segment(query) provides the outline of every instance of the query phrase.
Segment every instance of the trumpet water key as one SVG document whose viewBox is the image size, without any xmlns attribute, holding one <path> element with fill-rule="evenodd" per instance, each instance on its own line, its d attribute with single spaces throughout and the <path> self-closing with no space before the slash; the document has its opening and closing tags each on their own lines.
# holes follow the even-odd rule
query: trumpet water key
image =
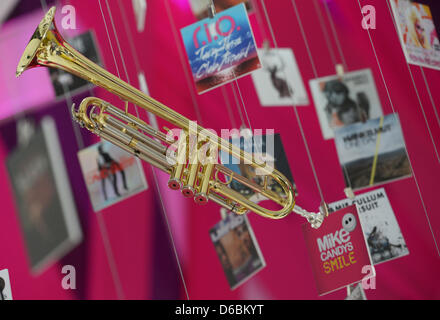
<svg viewBox="0 0 440 320">
<path fill-rule="evenodd" d="M 25 70 L 40 66 L 60 69 L 82 78 L 119 96 L 125 103 L 125 110 L 120 109 L 99 98 L 89 97 L 83 100 L 78 108 L 72 105 L 72 116 L 83 127 L 156 167 L 170 175 L 168 186 L 176 190 L 180 189 L 184 197 L 192 197 L 197 203 L 204 204 L 210 200 L 237 214 L 242 214 L 251 211 L 268 218 L 280 219 L 294 212 L 306 218 L 314 228 L 318 228 L 327 214 L 327 207 L 323 202 L 318 213 L 312 213 L 295 206 L 295 190 L 286 177 L 278 171 L 266 164 L 254 161 L 254 157 L 222 138 L 196 124 L 191 127 L 191 121 L 105 70 L 82 55 L 66 42 L 57 30 L 54 20 L 55 7 L 51 7 L 36 29 L 21 58 L 17 70 L 17 77 L 21 75 Z M 128 103 L 132 103 L 143 109 L 152 113 L 180 129 L 181 133 L 178 139 L 170 139 L 169 135 L 153 127 L 128 112 Z M 218 162 L 215 152 L 224 152 L 259 171 L 264 177 L 264 182 L 259 184 L 234 172 Z M 251 201 L 229 186 L 233 179 L 275 203 L 281 208 L 277 210 L 271 210 Z M 190 137 L 197 136 L 196 144 L 200 144 L 208 149 L 206 161 L 200 161 L 194 150 L 192 152 Z M 275 181 L 283 191 L 281 195 L 270 190 L 267 186 L 268 177 Z M 176 146 L 175 150 L 170 158 L 170 146 Z"/>
</svg>

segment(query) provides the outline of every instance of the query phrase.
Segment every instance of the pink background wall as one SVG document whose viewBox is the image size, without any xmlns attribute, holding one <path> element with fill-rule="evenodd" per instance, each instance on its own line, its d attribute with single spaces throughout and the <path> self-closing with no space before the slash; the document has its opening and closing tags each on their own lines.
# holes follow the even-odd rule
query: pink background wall
<svg viewBox="0 0 440 320">
<path fill-rule="evenodd" d="M 173 250 L 167 243 L 168 235 L 150 166 L 144 165 L 150 189 L 102 212 L 122 289 L 118 292 L 107 258 L 96 214 L 92 212 L 75 156 L 77 148 L 73 137 L 63 147 L 86 239 L 80 248 L 36 278 L 29 273 L 26 255 L 5 167 L 0 166 L 0 184 L 2 200 L 0 243 L 0 269 L 8 268 L 11 272 L 13 296 L 17 299 L 68 299 L 72 298 L 107 299 L 127 298 L 131 299 L 174 298 L 179 290 L 181 299 L 186 297 L 174 260 Z M 415 177 L 390 183 L 385 187 L 410 252 L 408 256 L 377 266 L 377 289 L 366 291 L 368 299 L 440 299 L 440 288 L 437 273 L 440 266 L 439 254 L 434 241 L 440 237 L 440 220 L 436 195 L 440 167 L 388 8 L 384 0 L 361 1 L 361 5 L 374 4 L 377 14 L 377 29 L 370 32 L 393 104 L 400 117 Z M 230 291 L 207 231 L 220 219 L 219 208 L 213 203 L 201 208 L 166 188 L 167 177 L 159 173 L 159 183 L 190 299 L 319 299 L 300 226 L 306 221 L 293 214 L 281 221 L 271 221 L 250 213 L 249 218 L 268 266 L 239 289 Z M 201 114 L 202 126 L 216 130 L 240 125 L 238 110 L 230 84 L 197 97 L 197 108 L 190 93 L 195 88 L 185 78 L 187 64 L 182 65 L 179 55 L 180 42 L 176 43 L 173 32 L 195 21 L 186 0 L 148 1 L 147 23 L 144 33 L 137 33 L 130 1 L 123 1 L 140 60 L 152 96 L 191 119 L 197 119 L 196 110 Z M 274 128 L 281 134 L 299 194 L 298 205 L 315 211 L 321 200 L 294 111 L 292 107 L 264 108 L 260 106 L 251 78 L 246 77 L 238 81 L 253 128 Z M 19 81 L 10 73 L 42 14 L 40 10 L 35 15 L 7 24 L 0 29 L 1 38 L 20 24 L 26 27 L 16 39 L 0 43 L 1 52 L 7 52 L 5 63 L 1 65 L 0 79 L 1 117 L 6 118 L 13 111 L 50 102 L 50 84 L 43 81 L 47 74 L 42 70 L 26 72 Z M 349 71 L 371 67 L 385 115 L 393 112 L 367 32 L 360 27 L 362 17 L 357 1 L 336 0 L 328 2 Z M 323 141 L 315 108 L 311 105 L 298 110 L 325 199 L 331 202 L 344 198 L 344 183 L 333 140 Z M 311 101 L 308 81 L 315 77 L 291 0 L 265 1 L 279 47 L 292 47 Z M 319 20 L 314 0 L 296 0 L 318 76 L 334 75 L 334 67 Z M 80 30 L 94 29 L 106 67 L 111 73 L 116 71 L 98 1 L 70 1 L 76 8 Z M 435 142 L 439 148 L 440 128 L 419 67 L 409 66 Z M 109 0 L 130 79 L 137 86 L 136 68 L 116 0 Z M 62 264 L 72 264 L 78 267 L 81 287 L 74 293 L 61 289 Z M 251 19 L 257 42 L 261 46 L 265 36 L 270 34 L 264 19 L 261 1 L 257 0 L 257 13 L 262 17 L 263 25 L 253 13 Z M 424 68 L 438 112 L 440 72 Z M 71 132 L 71 125 L 66 105 L 62 101 L 55 112 L 53 108 L 39 109 L 40 113 L 55 113 Z M 122 106 L 119 100 L 100 89 L 94 89 L 96 95 Z M 344 299 L 346 292 L 342 290 L 326 296 L 321 299 Z M 16 88 L 16 81 L 26 84 L 28 90 L 5 89 L 9 81 Z M 329 33 L 330 27 L 322 1 L 317 1 Z M 111 35 L 119 69 L 123 71 L 114 36 Z M 228 116 L 225 95 L 229 99 L 235 120 Z M 332 37 L 331 43 L 338 62 L 342 62 Z M 3 160 L 9 147 L 6 140 L 0 154 Z M 84 132 L 83 137 L 88 144 L 97 140 Z M 418 191 L 416 179 L 427 211 L 426 216 Z M 170 22 L 167 9 L 168 3 L 174 20 Z M 2 126 L 7 127 L 13 120 L 4 119 Z M 106 1 L 101 1 L 107 18 Z M 432 233 L 426 217 L 430 219 Z"/>
</svg>

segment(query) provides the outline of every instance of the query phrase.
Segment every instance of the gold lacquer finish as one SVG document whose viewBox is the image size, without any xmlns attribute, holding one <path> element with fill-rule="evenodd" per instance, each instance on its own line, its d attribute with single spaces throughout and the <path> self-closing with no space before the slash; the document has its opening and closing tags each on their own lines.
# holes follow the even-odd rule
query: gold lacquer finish
<svg viewBox="0 0 440 320">
<path fill-rule="evenodd" d="M 327 213 L 326 206 L 321 206 L 321 213 L 311 213 L 295 206 L 295 192 L 290 182 L 278 171 L 268 166 L 255 163 L 252 156 L 223 139 L 197 125 L 191 132 L 202 138 L 217 149 L 239 159 L 241 163 L 248 163 L 265 176 L 269 176 L 278 183 L 284 193 L 283 197 L 267 188 L 267 178 L 262 186 L 234 172 L 222 165 L 212 161 L 205 164 L 194 163 L 195 155 L 191 154 L 186 142 L 190 132 L 190 120 L 152 98 L 108 72 L 82 55 L 73 48 L 61 37 L 54 23 L 55 7 L 51 7 L 37 28 L 25 50 L 17 68 L 17 76 L 34 67 L 43 66 L 64 70 L 86 80 L 119 96 L 126 104 L 130 102 L 150 112 L 183 130 L 183 134 L 178 144 L 177 153 L 174 157 L 174 164 L 170 163 L 167 153 L 169 145 L 177 142 L 168 140 L 164 133 L 152 127 L 140 119 L 128 113 L 127 108 L 123 111 L 98 98 L 92 97 L 84 99 L 77 110 L 72 105 L 72 114 L 76 121 L 89 130 L 145 161 L 170 174 L 169 186 L 174 189 L 182 188 L 184 196 L 194 196 L 195 202 L 204 203 L 210 200 L 238 214 L 243 214 L 250 210 L 264 217 L 275 219 L 283 218 L 293 211 L 305 217 L 315 228 L 319 227 Z M 236 180 L 281 206 L 279 210 L 270 210 L 252 202 L 228 186 L 231 180 Z M 229 180 L 225 182 L 219 179 L 219 173 Z"/>
</svg>

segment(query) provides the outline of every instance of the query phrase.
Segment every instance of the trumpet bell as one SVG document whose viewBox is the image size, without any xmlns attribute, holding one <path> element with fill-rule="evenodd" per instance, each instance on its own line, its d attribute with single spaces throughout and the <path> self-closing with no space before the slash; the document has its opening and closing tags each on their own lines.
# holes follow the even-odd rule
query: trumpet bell
<svg viewBox="0 0 440 320">
<path fill-rule="evenodd" d="M 16 70 L 16 76 L 18 77 L 25 71 L 32 68 L 40 66 L 35 60 L 37 57 L 37 53 L 41 47 L 42 42 L 47 38 L 47 34 L 51 31 L 51 27 L 54 22 L 54 18 L 56 9 L 55 7 L 51 7 L 39 24 L 32 36 L 30 40 L 23 53 Z"/>
</svg>

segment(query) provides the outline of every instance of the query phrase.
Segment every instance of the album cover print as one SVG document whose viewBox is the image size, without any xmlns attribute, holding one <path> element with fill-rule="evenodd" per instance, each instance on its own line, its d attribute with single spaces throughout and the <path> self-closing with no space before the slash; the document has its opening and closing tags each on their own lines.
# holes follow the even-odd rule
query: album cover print
<svg viewBox="0 0 440 320">
<path fill-rule="evenodd" d="M 61 258 L 66 254 L 82 240 L 82 233 L 67 174 L 55 124 L 53 118 L 44 118 L 41 127 L 36 130 L 27 144 L 16 149 L 8 156 L 6 163 L 15 199 L 21 228 L 32 273 L 39 274 L 49 267 L 52 263 Z"/>
<path fill-rule="evenodd" d="M 252 229 L 246 216 L 244 215 L 238 215 L 231 213 L 217 224 L 210 230 L 210 235 L 224 272 L 231 289 L 236 288 L 265 267 L 266 264 Z"/>
<path fill-rule="evenodd" d="M 372 259 L 375 265 L 402 257 L 408 255 L 409 251 L 393 210 L 384 188 L 381 188 L 373 191 L 357 195 L 355 200 L 346 199 L 329 204 L 329 209 L 331 212 L 354 204 L 357 205 L 360 220 Z"/>
<path fill-rule="evenodd" d="M 238 5 L 242 3 L 245 4 L 247 10 L 249 14 L 253 12 L 252 0 L 214 0 L 216 1 L 208 0 L 190 0 L 190 4 L 192 11 L 198 20 L 206 19 L 210 15 L 209 11 L 209 7 L 212 2 L 214 3 L 216 13 L 219 13 L 232 7 Z"/>
<path fill-rule="evenodd" d="M 59 69 L 49 68 L 50 77 L 55 91 L 56 98 L 61 98 L 67 93 L 72 96 L 78 93 L 93 87 L 93 86 L 90 82 Z M 84 33 L 69 39 L 69 43 L 79 52 L 93 62 L 99 64 L 102 62 L 96 45 L 94 34 L 91 30 Z"/>
<path fill-rule="evenodd" d="M 102 141 L 87 148 L 80 151 L 78 155 L 82 171 L 94 211 L 97 212 L 147 189 L 147 184 L 140 160 L 133 155 L 107 141 Z"/>
<path fill-rule="evenodd" d="M 250 137 L 244 137 L 234 138 L 230 140 L 232 144 L 249 153 L 259 156 L 270 166 L 282 173 L 291 183 L 296 190 L 295 185 L 288 161 L 282 142 L 280 134 L 272 135 L 257 135 Z M 248 164 L 239 162 L 239 159 L 232 157 L 229 153 L 220 152 L 220 158 L 223 165 L 231 170 L 260 185 L 264 185 L 264 176 L 258 175 L 255 168 Z M 255 193 L 253 190 L 237 181 L 233 180 L 230 184 L 230 187 L 255 203 L 268 199 L 259 193 Z M 277 182 L 268 176 L 267 188 L 272 191 L 282 196 L 284 192 Z M 273 140 L 273 149 L 267 146 L 268 142 Z"/>
<path fill-rule="evenodd" d="M 430 7 L 421 3 L 405 0 L 391 0 L 391 4 L 399 35 L 400 40 L 407 62 L 412 64 L 440 70 L 440 43 L 431 12 Z"/>
<path fill-rule="evenodd" d="M 379 117 L 382 115 L 382 109 L 373 77 L 370 68 L 351 72 L 346 72 L 342 78 L 336 75 L 310 80 L 310 87 L 321 128 L 324 139 L 329 139 L 334 138 L 334 129 L 358 122 Z"/>
<path fill-rule="evenodd" d="M 249 20 L 244 4 L 241 4 L 216 14 L 213 19 L 208 18 L 181 29 L 181 33 L 197 92 L 201 94 L 238 78 L 244 76 L 257 69 L 262 68 L 258 55 L 256 44 Z"/>
<path fill-rule="evenodd" d="M 347 286 L 375 276 L 375 270 L 371 260 L 363 234 L 363 232 L 356 206 L 351 205 L 332 213 L 325 219 L 325 223 L 319 229 L 314 229 L 307 223 L 303 224 L 302 228 L 312 267 L 319 295 L 323 295 Z M 364 266 L 368 266 L 369 272 L 365 273 Z"/>
<path fill-rule="evenodd" d="M 259 54 L 262 64 L 262 68 L 253 72 L 252 77 L 260 102 L 261 106 L 302 106 L 309 105 L 309 99 L 294 55 L 292 50 L 288 48 L 280 48 L 278 49 L 259 49 Z"/>
<path fill-rule="evenodd" d="M 405 143 L 401 129 L 399 118 L 397 114 L 390 114 L 386 116 L 354 124 L 340 128 L 335 131 L 335 142 L 340 164 L 345 178 L 346 187 L 350 187 L 354 190 L 394 181 L 394 180 L 409 177 L 411 173 L 410 163 L 406 152 Z"/>
</svg>

